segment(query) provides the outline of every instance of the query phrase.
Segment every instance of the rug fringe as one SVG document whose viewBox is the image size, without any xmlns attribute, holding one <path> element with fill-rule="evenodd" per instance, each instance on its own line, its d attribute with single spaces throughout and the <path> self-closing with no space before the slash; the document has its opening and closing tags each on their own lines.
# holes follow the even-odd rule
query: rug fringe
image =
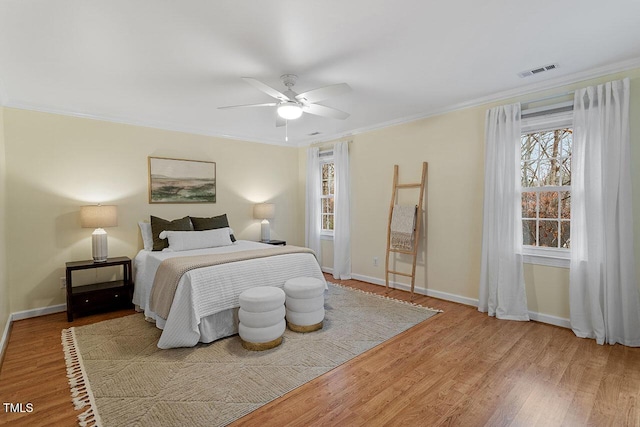
<svg viewBox="0 0 640 427">
<path fill-rule="evenodd" d="M 330 282 L 326 282 L 332 285 L 345 289 L 370 295 L 383 299 L 389 300 L 400 303 L 416 307 L 427 309 L 434 312 L 443 313 L 443 310 L 437 309 L 431 307 L 425 306 L 415 303 L 394 298 L 387 296 L 378 294 L 352 287 L 343 285 L 336 283 Z"/>
<path fill-rule="evenodd" d="M 63 329 L 61 335 L 62 344 L 67 368 L 67 376 L 71 394 L 72 401 L 76 410 L 80 410 L 87 407 L 82 413 L 77 416 L 80 427 L 99 427 L 101 424 L 94 398 L 90 388 L 88 380 L 82 364 L 82 358 L 77 349 L 77 344 L 73 327 L 68 329 Z"/>
</svg>

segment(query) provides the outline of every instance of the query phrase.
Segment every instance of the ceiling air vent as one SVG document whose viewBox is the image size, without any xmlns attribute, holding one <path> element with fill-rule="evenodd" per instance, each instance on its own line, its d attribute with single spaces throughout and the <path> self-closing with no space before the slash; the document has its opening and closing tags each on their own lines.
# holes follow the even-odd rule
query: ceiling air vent
<svg viewBox="0 0 640 427">
<path fill-rule="evenodd" d="M 322 132 L 316 131 L 315 132 L 309 133 L 308 136 L 315 136 L 320 134 Z"/>
<path fill-rule="evenodd" d="M 550 64 L 545 66 L 539 67 L 533 69 L 518 73 L 518 76 L 522 78 L 531 76 L 542 73 L 546 71 L 556 69 L 560 66 L 556 63 L 552 64 Z"/>
</svg>

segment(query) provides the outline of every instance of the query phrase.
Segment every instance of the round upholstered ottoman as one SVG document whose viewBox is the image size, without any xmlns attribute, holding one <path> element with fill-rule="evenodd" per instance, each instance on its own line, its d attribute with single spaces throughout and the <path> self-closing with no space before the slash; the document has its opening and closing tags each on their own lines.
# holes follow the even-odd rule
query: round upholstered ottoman
<svg viewBox="0 0 640 427">
<path fill-rule="evenodd" d="M 239 334 L 244 348 L 257 351 L 271 349 L 281 344 L 283 334 L 286 328 L 285 315 L 285 294 L 283 290 L 275 287 L 264 286 L 249 289 L 241 293 L 239 297 L 240 307 L 238 314 L 239 318 Z"/>
<path fill-rule="evenodd" d="M 311 332 L 322 328 L 325 314 L 324 307 L 324 297 L 325 283 L 321 280 L 310 277 L 298 277 L 286 281 L 284 285 L 284 291 L 286 294 L 286 318 L 289 329 L 296 332 Z"/>
</svg>

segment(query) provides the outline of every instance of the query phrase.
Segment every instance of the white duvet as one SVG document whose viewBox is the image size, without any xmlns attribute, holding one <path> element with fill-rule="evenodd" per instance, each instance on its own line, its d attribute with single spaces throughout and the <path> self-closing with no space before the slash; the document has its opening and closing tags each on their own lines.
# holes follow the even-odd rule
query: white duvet
<svg viewBox="0 0 640 427">
<path fill-rule="evenodd" d="M 175 252 L 140 251 L 135 259 L 135 284 L 133 302 L 146 317 L 156 322 L 157 327 L 163 330 L 158 344 L 159 348 L 188 347 L 193 346 L 200 342 L 208 342 L 237 333 L 237 320 L 238 296 L 244 290 L 258 286 L 270 286 L 283 287 L 285 281 L 291 278 L 306 276 L 325 280 L 316 259 L 311 253 L 294 253 L 217 265 L 192 270 L 183 275 L 178 285 L 168 318 L 164 320 L 149 309 L 149 298 L 156 271 L 163 260 L 173 257 L 233 252 L 271 247 L 265 244 L 250 241 L 238 240 L 231 246 Z"/>
</svg>

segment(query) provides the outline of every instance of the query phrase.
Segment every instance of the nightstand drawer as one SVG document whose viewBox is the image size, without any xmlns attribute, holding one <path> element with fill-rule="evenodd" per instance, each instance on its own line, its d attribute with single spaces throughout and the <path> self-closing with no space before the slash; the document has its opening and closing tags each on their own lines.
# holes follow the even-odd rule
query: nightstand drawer
<svg viewBox="0 0 640 427">
<path fill-rule="evenodd" d="M 85 313 L 101 311 L 113 309 L 129 307 L 131 299 L 128 289 L 124 287 L 117 287 L 78 293 L 72 295 L 72 300 L 74 311 L 81 313 Z"/>
<path fill-rule="evenodd" d="M 127 291 L 123 288 L 117 288 L 115 289 L 109 289 L 98 291 L 81 293 L 79 294 L 74 294 L 72 298 L 75 305 L 79 308 L 84 305 L 96 305 L 113 304 L 127 298 Z"/>
</svg>

